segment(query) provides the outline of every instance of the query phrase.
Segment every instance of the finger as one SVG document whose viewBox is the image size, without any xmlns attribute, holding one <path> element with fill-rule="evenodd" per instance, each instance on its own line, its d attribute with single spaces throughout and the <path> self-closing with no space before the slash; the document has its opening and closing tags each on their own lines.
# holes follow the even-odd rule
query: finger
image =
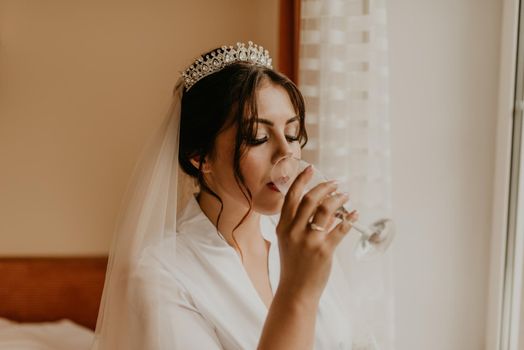
<svg viewBox="0 0 524 350">
<path fill-rule="evenodd" d="M 360 214 L 356 211 L 358 210 L 353 210 L 350 212 L 347 211 L 345 207 L 340 207 L 344 210 L 337 210 L 334 215 L 338 223 L 343 220 L 347 219 L 351 219 L 352 222 L 354 222 L 358 220 L 358 215 Z"/>
<path fill-rule="evenodd" d="M 358 217 L 358 212 L 355 210 L 349 213 L 348 212 L 344 210 L 340 217 L 337 213 L 340 212 L 337 210 L 334 215 L 331 216 L 328 221 L 328 224 L 324 226 L 327 229 L 323 232 L 322 232 L 324 237 L 329 234 L 329 232 L 333 230 L 337 224 L 339 224 L 343 219 L 341 218 L 347 218 L 351 217 L 351 221 L 353 222 L 357 221 Z M 311 222 L 315 222 L 312 219 Z"/>
<path fill-rule="evenodd" d="M 349 194 L 345 193 L 336 193 L 335 195 L 329 196 L 321 202 L 321 203 L 316 209 L 311 222 L 315 223 L 317 225 L 322 226 L 327 228 L 330 222 L 334 217 L 335 212 L 345 203 L 349 200 Z"/>
<path fill-rule="evenodd" d="M 311 179 L 313 173 L 311 164 L 303 170 L 295 179 L 289 189 L 285 197 L 281 213 L 281 217 L 285 219 L 287 222 L 291 222 L 295 216 L 299 202 L 305 186 Z"/>
<path fill-rule="evenodd" d="M 328 224 L 325 226 L 327 230 L 327 232 L 331 231 L 339 220 L 338 220 L 336 216 L 332 216 L 329 220 Z"/>
<path fill-rule="evenodd" d="M 304 225 L 308 224 L 309 220 L 316 210 L 320 202 L 324 199 L 337 188 L 338 184 L 334 181 L 327 181 L 319 184 L 305 194 L 300 202 L 296 211 L 295 219 L 295 223 L 299 225 Z"/>
<path fill-rule="evenodd" d="M 356 221 L 358 217 L 358 213 L 355 210 L 350 213 L 346 214 L 345 219 L 343 220 L 330 231 L 326 238 L 326 243 L 334 250 L 336 247 L 351 229 L 352 227 L 352 223 Z"/>
</svg>

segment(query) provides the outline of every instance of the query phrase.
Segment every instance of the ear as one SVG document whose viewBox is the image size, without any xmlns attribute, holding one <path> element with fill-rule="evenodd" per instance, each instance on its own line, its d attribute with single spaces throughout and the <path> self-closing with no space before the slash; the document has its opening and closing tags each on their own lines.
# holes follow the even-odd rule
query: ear
<svg viewBox="0 0 524 350">
<path fill-rule="evenodd" d="M 202 164 L 202 173 L 210 173 L 211 171 L 209 162 L 207 161 L 207 157 L 205 157 Z M 197 156 L 192 157 L 190 160 L 191 164 L 198 170 L 199 169 L 200 161 L 200 156 L 197 155 Z"/>
</svg>

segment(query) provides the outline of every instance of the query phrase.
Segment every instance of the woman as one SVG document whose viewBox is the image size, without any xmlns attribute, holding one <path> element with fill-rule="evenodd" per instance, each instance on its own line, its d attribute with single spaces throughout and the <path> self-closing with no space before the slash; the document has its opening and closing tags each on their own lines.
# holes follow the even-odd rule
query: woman
<svg viewBox="0 0 524 350">
<path fill-rule="evenodd" d="M 272 70 L 268 52 L 251 43 L 212 51 L 197 60 L 185 73 L 175 92 L 175 103 L 165 128 L 152 151 L 143 156 L 150 164 L 136 176 L 151 186 L 141 192 L 136 189 L 120 226 L 119 236 L 114 243 L 97 328 L 96 349 L 134 348 L 145 349 L 351 349 L 350 321 L 348 317 L 347 290 L 333 254 L 336 247 L 358 217 L 353 211 L 342 222 L 335 222 L 334 211 L 348 200 L 348 194 L 336 193 L 336 182 L 327 182 L 316 186 L 302 197 L 304 187 L 312 175 L 308 168 L 298 176 L 285 198 L 270 180 L 270 172 L 276 161 L 289 154 L 299 158 L 307 139 L 304 120 L 304 101 L 296 86 L 286 77 Z M 173 198 L 186 188 L 173 189 L 177 172 L 176 159 L 171 165 L 173 154 L 178 156 L 178 162 L 184 173 L 196 180 L 199 189 L 187 202 L 178 218 L 171 218 Z M 174 138 L 179 124 L 180 140 Z M 176 235 L 168 230 L 176 224 Z M 131 213 L 146 219 L 135 220 Z"/>
</svg>

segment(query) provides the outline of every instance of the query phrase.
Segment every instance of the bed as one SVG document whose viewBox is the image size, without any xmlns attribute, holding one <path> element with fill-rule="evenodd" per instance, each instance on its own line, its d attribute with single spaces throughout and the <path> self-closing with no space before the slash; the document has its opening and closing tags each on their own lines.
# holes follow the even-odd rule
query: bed
<svg viewBox="0 0 524 350">
<path fill-rule="evenodd" d="M 102 293 L 107 262 L 107 257 L 82 257 L 38 258 L 31 257 L 27 258 L 0 258 L 0 350 L 34 350 L 89 349 L 92 339 Z"/>
</svg>

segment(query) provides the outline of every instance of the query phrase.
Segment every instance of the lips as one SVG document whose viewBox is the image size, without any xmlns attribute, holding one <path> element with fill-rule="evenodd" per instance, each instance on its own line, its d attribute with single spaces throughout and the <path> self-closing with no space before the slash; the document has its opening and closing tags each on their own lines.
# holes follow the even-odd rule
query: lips
<svg viewBox="0 0 524 350">
<path fill-rule="evenodd" d="M 273 182 L 269 182 L 267 185 L 271 190 L 276 192 L 280 192 L 278 188 L 275 186 Z"/>
</svg>

